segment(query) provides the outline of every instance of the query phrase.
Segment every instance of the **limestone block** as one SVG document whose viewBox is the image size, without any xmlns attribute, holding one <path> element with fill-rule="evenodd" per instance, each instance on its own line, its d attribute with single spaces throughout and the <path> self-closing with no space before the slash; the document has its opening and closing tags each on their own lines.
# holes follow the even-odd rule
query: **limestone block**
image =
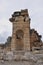
<svg viewBox="0 0 43 65">
<path fill-rule="evenodd" d="M 36 57 L 30 52 L 26 52 L 24 56 L 27 58 L 25 59 L 29 59 L 27 60 L 35 62 L 37 61 L 37 57 Z"/>
<path fill-rule="evenodd" d="M 21 60 L 22 55 L 15 55 L 14 58 L 14 60 Z"/>
<path fill-rule="evenodd" d="M 4 56 L 4 60 L 13 60 L 13 52 L 7 52 Z"/>
</svg>

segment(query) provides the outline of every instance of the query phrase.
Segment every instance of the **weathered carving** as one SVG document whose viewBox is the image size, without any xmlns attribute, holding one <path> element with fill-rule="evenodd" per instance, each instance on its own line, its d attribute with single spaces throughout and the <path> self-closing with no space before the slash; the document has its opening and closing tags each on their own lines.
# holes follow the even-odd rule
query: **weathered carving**
<svg viewBox="0 0 43 65">
<path fill-rule="evenodd" d="M 22 30 L 17 30 L 16 33 L 16 39 L 22 39 L 24 34 Z"/>
</svg>

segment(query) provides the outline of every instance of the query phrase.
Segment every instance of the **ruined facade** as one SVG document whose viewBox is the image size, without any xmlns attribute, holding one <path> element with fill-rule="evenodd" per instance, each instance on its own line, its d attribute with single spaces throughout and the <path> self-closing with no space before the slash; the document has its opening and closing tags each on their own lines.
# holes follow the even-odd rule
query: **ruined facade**
<svg viewBox="0 0 43 65">
<path fill-rule="evenodd" d="M 21 12 L 18 11 L 13 13 L 12 18 L 10 18 L 11 23 L 12 21 L 13 27 L 12 37 L 11 46 L 11 50 L 30 50 L 30 19 L 28 14 L 28 10 L 27 9 L 25 10 L 21 10 Z"/>
<path fill-rule="evenodd" d="M 30 47 L 32 51 L 32 47 L 41 47 L 42 46 L 42 42 L 41 38 L 42 36 L 38 34 L 38 32 L 34 29 L 30 29 Z"/>
<path fill-rule="evenodd" d="M 26 8 L 25 10 L 17 11 L 13 13 L 11 18 L 9 19 L 12 24 L 12 36 L 10 37 L 8 37 L 6 44 L 2 45 L 0 45 L 0 49 L 1 48 L 7 51 L 16 51 L 14 50 L 19 51 L 28 51 L 32 50 L 32 47 L 41 47 L 42 45 L 41 35 L 39 35 L 37 31 L 35 29 L 31 29 L 30 26 L 30 20 L 31 20 L 29 16 L 28 11 Z"/>
</svg>

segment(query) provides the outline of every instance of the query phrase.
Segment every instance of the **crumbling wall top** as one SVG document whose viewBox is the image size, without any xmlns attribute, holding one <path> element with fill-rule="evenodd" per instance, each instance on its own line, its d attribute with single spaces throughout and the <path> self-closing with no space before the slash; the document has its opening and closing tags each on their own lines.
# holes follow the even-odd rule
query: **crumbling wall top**
<svg viewBox="0 0 43 65">
<path fill-rule="evenodd" d="M 29 16 L 28 13 L 28 9 L 24 9 L 24 10 L 14 12 L 12 15 L 13 16 L 9 19 L 12 23 L 14 21 L 15 17 L 21 16 L 25 17 L 23 16 Z"/>
</svg>

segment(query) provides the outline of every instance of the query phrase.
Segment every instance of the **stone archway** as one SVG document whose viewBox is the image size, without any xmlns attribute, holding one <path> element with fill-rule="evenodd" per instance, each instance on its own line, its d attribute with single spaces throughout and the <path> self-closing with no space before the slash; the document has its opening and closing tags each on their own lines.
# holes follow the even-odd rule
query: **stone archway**
<svg viewBox="0 0 43 65">
<path fill-rule="evenodd" d="M 16 33 L 16 40 L 15 47 L 16 45 L 16 50 L 23 50 L 24 46 L 23 40 L 24 34 L 25 33 L 21 30 L 17 30 Z"/>
</svg>

